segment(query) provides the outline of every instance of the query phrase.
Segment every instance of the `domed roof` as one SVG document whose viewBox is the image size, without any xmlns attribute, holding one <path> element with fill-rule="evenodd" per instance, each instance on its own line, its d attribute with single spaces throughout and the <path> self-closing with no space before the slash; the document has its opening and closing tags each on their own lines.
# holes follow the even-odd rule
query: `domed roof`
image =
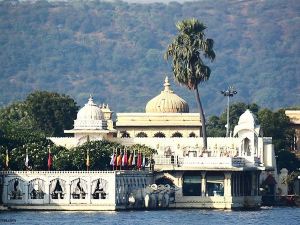
<svg viewBox="0 0 300 225">
<path fill-rule="evenodd" d="M 262 133 L 259 125 L 258 124 L 256 116 L 248 109 L 240 116 L 238 123 L 239 124 L 234 127 L 234 136 L 235 136 L 243 131 L 247 130 L 248 131 L 254 132 L 256 136 L 258 136 Z"/>
<path fill-rule="evenodd" d="M 189 111 L 189 107 L 186 101 L 181 98 L 177 95 L 171 90 L 169 80 L 168 82 L 168 77 L 165 77 L 164 89 L 160 94 L 149 101 L 146 106 L 146 113 L 188 113 Z"/>
<path fill-rule="evenodd" d="M 242 124 L 247 124 L 251 125 L 250 124 L 254 126 L 257 125 L 257 119 L 255 115 L 248 109 L 240 116 L 238 123 L 239 125 Z"/>
<path fill-rule="evenodd" d="M 87 104 L 85 104 L 85 106 L 81 108 L 77 114 L 77 120 L 103 120 L 103 115 L 101 110 L 93 101 L 93 100 L 92 96 L 90 96 Z"/>
</svg>

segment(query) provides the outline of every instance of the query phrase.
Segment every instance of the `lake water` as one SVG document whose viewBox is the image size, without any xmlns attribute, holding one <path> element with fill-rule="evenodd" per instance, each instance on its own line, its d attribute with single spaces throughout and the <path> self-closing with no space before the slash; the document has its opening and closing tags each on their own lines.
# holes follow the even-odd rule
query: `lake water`
<svg viewBox="0 0 300 225">
<path fill-rule="evenodd" d="M 0 212 L 0 224 L 16 224 L 31 225 L 40 224 L 44 225 L 51 224 L 75 225 L 96 224 L 127 225 L 133 225 L 137 224 L 142 225 L 148 224 L 157 225 L 164 225 L 168 224 L 187 225 L 202 224 L 209 225 L 214 224 L 223 225 L 254 224 L 258 225 L 263 224 L 270 225 L 300 225 L 300 208 L 293 208 L 285 207 L 281 208 L 271 207 L 264 207 L 260 210 L 254 211 L 235 211 L 213 210 L 200 210 L 196 209 L 176 210 L 140 211 L 101 212 L 81 212 L 53 211 L 49 212 L 41 211 L 14 211 Z"/>
</svg>

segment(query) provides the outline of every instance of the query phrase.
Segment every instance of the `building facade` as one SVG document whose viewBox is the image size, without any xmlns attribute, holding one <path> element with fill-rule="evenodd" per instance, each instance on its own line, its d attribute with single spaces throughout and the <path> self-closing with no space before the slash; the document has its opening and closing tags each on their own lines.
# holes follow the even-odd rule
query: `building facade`
<svg viewBox="0 0 300 225">
<path fill-rule="evenodd" d="M 79 200 L 92 208 L 100 202 L 92 199 L 100 178 L 107 182 L 109 193 L 105 192 L 107 197 L 107 209 L 112 210 L 120 208 L 140 207 L 211 208 L 228 209 L 246 207 L 254 208 L 259 207 L 261 200 L 259 193 L 261 174 L 267 171 L 273 171 L 276 167 L 274 151 L 271 137 L 262 137 L 260 127 L 254 115 L 248 109 L 240 116 L 238 124 L 233 131 L 233 137 L 208 138 L 208 148 L 203 150 L 202 138 L 199 132 L 201 125 L 199 114 L 190 112 L 187 102 L 174 93 L 166 77 L 163 91 L 146 104 L 145 113 L 117 113 L 116 126 L 113 126 L 112 113 L 108 106 L 97 106 L 91 97 L 83 108 L 79 110 L 73 129 L 64 132 L 75 135 L 69 138 L 52 137 L 50 138 L 55 144 L 64 146 L 69 148 L 80 145 L 89 140 L 107 140 L 127 146 L 138 144 L 143 144 L 157 150 L 157 154 L 152 157 L 154 167 L 146 169 L 146 171 L 96 172 L 83 173 L 75 172 L 69 174 L 63 171 L 54 173 L 34 172 L 28 174 L 19 172 L 11 174 L 3 174 L 4 184 L 3 199 L 4 203 L 10 205 L 20 200 L 26 205 L 31 204 L 30 196 L 34 180 L 44 183 L 44 205 L 54 204 L 61 205 L 74 205 L 76 201 L 73 196 L 83 196 L 78 185 L 85 188 L 86 198 Z M 19 184 L 29 191 L 23 192 L 24 199 L 15 199 L 11 202 L 10 197 Z M 55 202 L 53 193 L 57 194 L 64 193 L 62 201 Z M 58 180 L 61 187 L 57 186 Z M 16 178 L 20 180 L 16 184 Z M 44 177 L 44 181 L 39 181 Z"/>
<path fill-rule="evenodd" d="M 286 110 L 285 113 L 289 118 L 291 122 L 291 126 L 295 129 L 294 146 L 293 145 L 295 151 L 298 153 L 298 154 L 300 158 L 300 155 L 298 151 L 300 150 L 300 110 Z"/>
</svg>

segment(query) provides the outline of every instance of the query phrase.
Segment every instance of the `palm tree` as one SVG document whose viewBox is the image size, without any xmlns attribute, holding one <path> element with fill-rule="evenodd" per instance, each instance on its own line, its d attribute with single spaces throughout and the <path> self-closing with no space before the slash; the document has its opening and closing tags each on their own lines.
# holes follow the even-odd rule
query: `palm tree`
<svg viewBox="0 0 300 225">
<path fill-rule="evenodd" d="M 205 38 L 204 30 L 207 29 L 205 25 L 196 19 L 192 18 L 181 21 L 176 24 L 179 33 L 168 46 L 165 56 L 166 60 L 172 57 L 172 67 L 175 80 L 180 84 L 195 92 L 196 101 L 199 109 L 200 117 L 202 124 L 203 145 L 203 149 L 206 150 L 207 148 L 207 141 L 205 119 L 204 113 L 200 98 L 198 87 L 199 84 L 209 79 L 211 72 L 210 68 L 204 64 L 202 58 L 207 58 L 213 61 L 215 57 L 215 52 L 214 54 L 213 48 L 214 40 Z M 200 132 L 201 135 L 201 129 Z"/>
</svg>

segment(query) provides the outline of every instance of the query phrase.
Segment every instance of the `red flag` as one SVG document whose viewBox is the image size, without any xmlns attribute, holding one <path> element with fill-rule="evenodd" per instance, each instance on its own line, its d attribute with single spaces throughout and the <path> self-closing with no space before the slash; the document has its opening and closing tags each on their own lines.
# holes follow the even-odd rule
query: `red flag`
<svg viewBox="0 0 300 225">
<path fill-rule="evenodd" d="M 52 158 L 50 149 L 49 148 L 48 159 L 48 170 L 50 170 L 52 165 Z"/>
<path fill-rule="evenodd" d="M 142 164 L 142 157 L 140 151 L 138 154 L 137 164 L 137 168 L 140 169 Z"/>
</svg>

